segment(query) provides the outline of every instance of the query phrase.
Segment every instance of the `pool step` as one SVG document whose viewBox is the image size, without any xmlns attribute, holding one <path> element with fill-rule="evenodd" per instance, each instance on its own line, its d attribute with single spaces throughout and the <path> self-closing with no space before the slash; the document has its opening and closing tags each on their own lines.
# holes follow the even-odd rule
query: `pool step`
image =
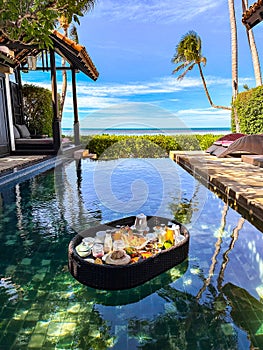
<svg viewBox="0 0 263 350">
<path fill-rule="evenodd" d="M 88 158 L 93 159 L 97 159 L 97 155 L 92 153 L 91 152 L 90 154 L 88 149 L 80 149 L 74 152 L 74 159 L 83 159 Z"/>
</svg>

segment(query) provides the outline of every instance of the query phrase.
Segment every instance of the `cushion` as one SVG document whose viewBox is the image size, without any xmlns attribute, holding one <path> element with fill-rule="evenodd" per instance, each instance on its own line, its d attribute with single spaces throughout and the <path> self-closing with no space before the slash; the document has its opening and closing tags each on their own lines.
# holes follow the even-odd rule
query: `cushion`
<svg viewBox="0 0 263 350">
<path fill-rule="evenodd" d="M 17 128 L 20 134 L 21 138 L 30 138 L 30 133 L 26 125 L 24 124 L 22 125 L 16 124 L 16 128 Z"/>
<path fill-rule="evenodd" d="M 14 136 L 15 139 L 19 139 L 20 138 L 20 134 L 17 128 L 15 127 L 17 126 L 13 126 Z"/>
</svg>

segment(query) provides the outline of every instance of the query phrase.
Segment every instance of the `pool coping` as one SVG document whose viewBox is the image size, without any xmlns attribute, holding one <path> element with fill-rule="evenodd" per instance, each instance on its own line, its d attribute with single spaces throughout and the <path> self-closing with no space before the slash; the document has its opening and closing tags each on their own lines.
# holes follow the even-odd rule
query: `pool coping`
<svg viewBox="0 0 263 350">
<path fill-rule="evenodd" d="M 22 178 L 26 180 L 27 179 L 41 172 L 45 171 L 54 167 L 62 163 L 64 158 L 55 156 L 50 156 L 44 155 L 46 156 L 11 156 L 1 159 L 0 160 L 1 165 L 1 160 L 7 162 L 7 165 L 4 170 L 0 170 L 0 187 L 6 186 L 12 184 L 18 183 Z"/>
<path fill-rule="evenodd" d="M 210 190 L 216 194 L 234 209 L 240 213 L 245 219 L 249 221 L 261 231 L 263 232 L 263 169 L 254 165 L 242 162 L 242 158 L 238 157 L 217 158 L 201 151 L 191 151 L 187 152 L 181 151 L 171 151 L 169 157 L 189 173 L 197 179 Z"/>
</svg>

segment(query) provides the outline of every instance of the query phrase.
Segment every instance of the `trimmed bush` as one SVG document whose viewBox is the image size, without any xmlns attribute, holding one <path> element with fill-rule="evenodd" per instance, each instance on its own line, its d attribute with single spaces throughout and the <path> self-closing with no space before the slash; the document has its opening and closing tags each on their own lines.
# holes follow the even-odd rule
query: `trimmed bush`
<svg viewBox="0 0 263 350">
<path fill-rule="evenodd" d="M 25 122 L 29 130 L 32 135 L 39 135 L 44 134 L 52 137 L 52 122 L 53 118 L 52 99 L 52 94 L 50 90 L 30 84 L 25 84 L 22 89 L 24 106 Z"/>
<path fill-rule="evenodd" d="M 210 134 L 202 135 L 177 135 L 171 136 L 161 135 L 148 135 L 134 136 L 101 134 L 103 135 L 87 136 L 83 136 L 81 139 L 83 146 L 87 148 L 91 153 L 95 153 L 99 157 L 106 159 L 123 158 L 127 158 L 131 157 L 136 158 L 151 158 L 168 157 L 170 151 L 181 150 L 189 151 L 198 150 L 206 150 L 214 141 L 220 137 L 220 135 L 214 135 Z"/>
<path fill-rule="evenodd" d="M 234 107 L 236 108 L 240 124 L 240 132 L 247 134 L 252 134 L 263 133 L 263 86 L 259 86 L 248 91 L 245 91 L 238 94 L 237 98 L 234 103 Z M 232 118 L 233 121 L 233 115 Z"/>
</svg>

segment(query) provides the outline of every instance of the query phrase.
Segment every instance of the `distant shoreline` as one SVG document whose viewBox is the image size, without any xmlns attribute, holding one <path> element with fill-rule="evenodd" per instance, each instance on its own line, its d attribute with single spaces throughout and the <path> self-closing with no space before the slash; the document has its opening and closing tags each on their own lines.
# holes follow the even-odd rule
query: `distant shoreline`
<svg viewBox="0 0 263 350">
<path fill-rule="evenodd" d="M 162 134 L 166 135 L 187 134 L 227 134 L 232 132 L 230 128 L 182 128 L 175 129 L 177 128 L 162 128 L 164 129 L 156 128 L 133 128 L 135 129 L 129 128 L 104 128 L 106 129 L 100 128 L 80 128 L 80 136 L 85 136 L 98 134 L 123 135 L 137 135 Z M 73 129 L 69 128 L 62 128 L 62 134 L 68 136 L 73 135 Z"/>
</svg>

